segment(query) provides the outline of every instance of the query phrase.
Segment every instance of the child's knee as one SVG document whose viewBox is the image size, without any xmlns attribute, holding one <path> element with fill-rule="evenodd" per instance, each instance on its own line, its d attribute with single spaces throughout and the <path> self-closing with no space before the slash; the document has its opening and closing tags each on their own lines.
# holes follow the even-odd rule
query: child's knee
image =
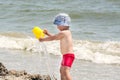
<svg viewBox="0 0 120 80">
<path fill-rule="evenodd" d="M 69 72 L 70 71 L 64 70 L 64 75 L 67 75 Z"/>
</svg>

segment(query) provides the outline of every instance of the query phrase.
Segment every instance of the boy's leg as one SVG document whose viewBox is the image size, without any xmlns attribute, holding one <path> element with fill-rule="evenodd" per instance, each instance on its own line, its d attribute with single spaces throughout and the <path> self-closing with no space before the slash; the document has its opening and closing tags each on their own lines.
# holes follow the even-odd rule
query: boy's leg
<svg viewBox="0 0 120 80">
<path fill-rule="evenodd" d="M 64 68 L 62 65 L 60 68 L 60 72 L 61 80 L 65 80 Z"/>
<path fill-rule="evenodd" d="M 70 68 L 65 66 L 61 66 L 60 73 L 61 71 L 61 80 L 72 80 L 70 73 Z"/>
<path fill-rule="evenodd" d="M 72 80 L 72 78 L 70 74 L 70 68 L 65 66 L 64 67 L 65 80 Z"/>
</svg>

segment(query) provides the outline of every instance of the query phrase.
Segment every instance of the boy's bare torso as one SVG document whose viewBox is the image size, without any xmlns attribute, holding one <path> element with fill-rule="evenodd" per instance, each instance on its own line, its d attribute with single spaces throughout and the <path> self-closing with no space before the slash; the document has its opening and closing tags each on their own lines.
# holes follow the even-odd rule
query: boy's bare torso
<svg viewBox="0 0 120 80">
<path fill-rule="evenodd" d="M 60 45 L 61 53 L 64 54 L 69 53 L 73 53 L 73 47 L 72 36 L 70 30 L 66 30 L 61 32 L 64 34 L 64 37 L 60 39 Z"/>
<path fill-rule="evenodd" d="M 60 32 L 59 33 L 55 35 L 51 35 L 51 34 L 47 32 L 46 36 L 47 34 L 49 37 L 44 38 L 40 38 L 39 41 L 49 41 L 56 40 L 60 40 L 60 46 L 61 54 L 72 53 L 73 53 L 73 45 L 71 31 L 69 30 L 60 30 Z"/>
</svg>

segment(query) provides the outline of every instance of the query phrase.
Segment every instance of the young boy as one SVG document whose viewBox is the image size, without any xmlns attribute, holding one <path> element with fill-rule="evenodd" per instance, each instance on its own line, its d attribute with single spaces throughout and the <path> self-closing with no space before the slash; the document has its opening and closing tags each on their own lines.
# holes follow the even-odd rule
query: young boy
<svg viewBox="0 0 120 80">
<path fill-rule="evenodd" d="M 75 57 L 73 51 L 73 45 L 71 31 L 69 29 L 71 20 L 68 14 L 62 13 L 59 14 L 55 17 L 54 24 L 57 25 L 57 29 L 58 28 L 60 32 L 59 33 L 54 35 L 50 34 L 47 30 L 44 30 L 44 33 L 49 36 L 45 38 L 40 38 L 39 41 L 41 42 L 45 41 L 60 40 L 60 45 L 61 53 L 63 56 L 61 64 L 60 72 L 61 76 L 61 80 L 72 80 L 71 75 L 70 77 L 70 72 L 69 72 Z"/>
</svg>

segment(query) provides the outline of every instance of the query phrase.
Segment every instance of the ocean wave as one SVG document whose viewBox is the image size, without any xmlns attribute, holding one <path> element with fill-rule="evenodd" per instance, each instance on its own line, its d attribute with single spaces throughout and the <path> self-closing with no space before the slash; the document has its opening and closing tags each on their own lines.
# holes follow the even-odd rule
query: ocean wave
<svg viewBox="0 0 120 80">
<path fill-rule="evenodd" d="M 115 64 L 120 64 L 120 42 L 116 41 L 111 41 L 101 42 L 95 41 L 79 40 L 74 40 L 74 52 L 76 56 L 76 59 L 78 59 L 90 61 L 96 63 Z M 44 42 L 42 43 L 40 42 L 36 39 L 32 37 L 16 37 L 10 36 L 0 35 L 0 48 L 5 49 L 20 50 L 29 51 L 33 53 L 44 53 L 46 52 L 50 54 L 57 55 L 61 55 L 60 51 L 59 42 L 59 41 Z"/>
</svg>

